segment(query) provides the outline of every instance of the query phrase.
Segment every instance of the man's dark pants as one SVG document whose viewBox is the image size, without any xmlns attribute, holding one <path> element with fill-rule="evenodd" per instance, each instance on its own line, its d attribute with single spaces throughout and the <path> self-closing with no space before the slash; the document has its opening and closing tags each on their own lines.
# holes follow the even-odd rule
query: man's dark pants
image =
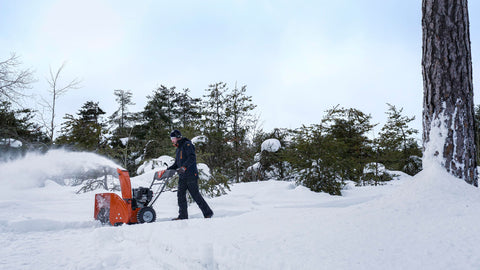
<svg viewBox="0 0 480 270">
<path fill-rule="evenodd" d="M 198 182 L 198 178 L 194 177 L 195 178 L 185 178 L 179 179 L 177 195 L 179 208 L 179 218 L 184 219 L 188 218 L 186 191 L 188 190 L 191 196 L 195 201 L 203 213 L 204 217 L 212 216 L 213 212 L 201 195 L 199 191 Z"/>
</svg>

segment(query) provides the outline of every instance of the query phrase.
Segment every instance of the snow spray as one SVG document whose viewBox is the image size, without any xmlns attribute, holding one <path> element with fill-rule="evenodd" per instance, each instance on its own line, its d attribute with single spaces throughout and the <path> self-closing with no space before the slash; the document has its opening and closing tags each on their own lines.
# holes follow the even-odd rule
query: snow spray
<svg viewBox="0 0 480 270">
<path fill-rule="evenodd" d="M 45 185 L 45 181 L 50 180 L 57 182 L 59 184 L 64 185 L 64 179 L 76 174 L 84 173 L 90 170 L 102 170 L 114 171 L 121 166 L 106 158 L 96 154 L 88 152 L 71 152 L 61 149 L 51 150 L 44 154 L 34 153 L 28 153 L 24 158 L 5 163 L 0 163 L 0 184 L 4 187 L 10 187 L 14 189 L 21 189 L 37 187 L 41 187 Z"/>
</svg>

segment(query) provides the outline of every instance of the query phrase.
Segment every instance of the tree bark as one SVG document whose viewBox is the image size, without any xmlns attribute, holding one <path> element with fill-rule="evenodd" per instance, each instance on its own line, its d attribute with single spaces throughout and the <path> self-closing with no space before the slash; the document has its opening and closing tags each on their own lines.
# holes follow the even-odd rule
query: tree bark
<svg viewBox="0 0 480 270">
<path fill-rule="evenodd" d="M 422 23 L 423 39 L 422 66 L 424 89 L 423 112 L 423 132 L 424 160 L 432 157 L 440 161 L 447 171 L 473 185 L 478 187 L 475 139 L 472 69 L 471 52 L 467 0 L 423 0 L 422 7 Z"/>
</svg>

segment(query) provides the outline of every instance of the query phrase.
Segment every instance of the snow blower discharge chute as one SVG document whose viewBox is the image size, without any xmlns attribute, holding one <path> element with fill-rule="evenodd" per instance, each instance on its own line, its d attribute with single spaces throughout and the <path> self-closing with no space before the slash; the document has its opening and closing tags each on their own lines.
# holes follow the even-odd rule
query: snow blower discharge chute
<svg viewBox="0 0 480 270">
<path fill-rule="evenodd" d="M 129 174 L 126 170 L 116 169 L 119 175 L 122 197 L 114 193 L 100 193 L 95 195 L 95 203 L 94 218 L 103 224 L 120 225 L 124 223 L 130 224 L 155 222 L 156 214 L 153 205 L 160 195 L 165 189 L 171 177 L 175 176 L 176 170 L 167 170 L 156 172 L 153 180 L 149 188 L 141 187 L 132 189 Z M 156 191 L 151 190 L 155 186 L 157 186 Z"/>
</svg>

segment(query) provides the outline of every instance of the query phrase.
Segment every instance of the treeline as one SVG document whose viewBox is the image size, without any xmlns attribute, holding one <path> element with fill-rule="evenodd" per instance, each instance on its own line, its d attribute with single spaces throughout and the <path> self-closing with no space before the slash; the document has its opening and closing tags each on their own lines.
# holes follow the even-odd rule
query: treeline
<svg viewBox="0 0 480 270">
<path fill-rule="evenodd" d="M 186 137 L 195 138 L 198 161 L 208 165 L 211 174 L 210 185 L 225 185 L 229 182 L 256 181 L 270 179 L 292 179 L 312 190 L 338 194 L 347 179 L 360 184 L 377 184 L 392 178 L 378 166 L 384 165 L 389 169 L 414 174 L 421 169 L 421 151 L 415 138 L 418 131 L 407 126 L 415 118 L 403 116 L 401 109 L 389 104 L 388 121 L 375 138 L 369 137 L 375 125 L 371 123 L 371 117 L 357 109 L 335 107 L 328 111 L 318 124 L 294 129 L 275 129 L 268 133 L 258 128 L 258 121 L 253 114 L 254 104 L 251 97 L 246 94 L 247 86 L 229 88 L 227 84 L 222 82 L 209 85 L 202 98 L 191 97 L 189 89 L 178 90 L 174 87 L 159 86 L 147 99 L 147 103 L 142 112 L 131 112 L 132 92 L 125 90 L 114 90 L 114 95 L 118 105 L 117 110 L 109 115 L 94 101 L 86 101 L 75 115 L 65 114 L 59 135 L 52 143 L 34 122 L 31 110 L 14 111 L 9 101 L 4 101 L 0 108 L 2 147 L 9 152 L 40 148 L 63 147 L 77 151 L 92 151 L 117 161 L 134 175 L 138 167 L 146 161 L 165 155 L 173 156 L 175 149 L 171 144 L 169 133 L 174 129 L 180 129 Z M 261 146 L 266 139 L 277 139 L 281 146 L 277 151 L 262 151 Z M 22 141 L 22 147 L 10 146 L 12 140 Z"/>
<path fill-rule="evenodd" d="M 0 144 L 3 159 L 7 160 L 21 156 L 28 150 L 47 150 L 53 147 L 62 147 L 77 151 L 92 151 L 115 160 L 135 175 L 137 168 L 145 162 L 163 155 L 173 156 L 175 149 L 171 144 L 169 134 L 174 129 L 180 129 L 183 135 L 191 139 L 195 138 L 198 162 L 205 163 L 210 169 L 209 178 L 200 184 L 206 189 L 235 182 L 256 181 L 270 179 L 293 180 L 315 191 L 321 191 L 339 195 L 343 186 L 348 179 L 360 185 L 377 184 L 392 179 L 383 166 L 390 170 L 401 171 L 412 175 L 421 170 L 421 150 L 416 139 L 418 131 L 408 126 L 415 118 L 403 115 L 402 109 L 388 103 L 388 121 L 376 135 L 372 133 L 376 124 L 371 122 L 371 116 L 357 109 L 337 106 L 327 111 L 317 124 L 293 129 L 278 128 L 267 132 L 260 129 L 258 117 L 253 114 L 255 107 L 252 97 L 247 95 L 247 86 L 233 87 L 221 82 L 210 84 L 202 97 L 193 97 L 188 87 L 180 90 L 173 86 L 160 86 L 149 95 L 143 110 L 139 112 L 131 112 L 133 91 L 125 90 L 114 90 L 113 95 L 117 103 L 117 109 L 108 115 L 95 100 L 86 101 L 76 113 L 65 115 L 57 137 L 53 136 L 54 125 L 49 126 L 36 120 L 34 110 L 28 109 L 16 110 L 12 103 L 29 82 L 14 88 L 11 83 L 20 72 L 15 72 L 14 66 L 0 65 L 0 70 L 9 76 L 0 77 L 0 124 Z M 274 150 L 261 148 L 266 139 L 275 139 L 280 147 Z"/>
</svg>

